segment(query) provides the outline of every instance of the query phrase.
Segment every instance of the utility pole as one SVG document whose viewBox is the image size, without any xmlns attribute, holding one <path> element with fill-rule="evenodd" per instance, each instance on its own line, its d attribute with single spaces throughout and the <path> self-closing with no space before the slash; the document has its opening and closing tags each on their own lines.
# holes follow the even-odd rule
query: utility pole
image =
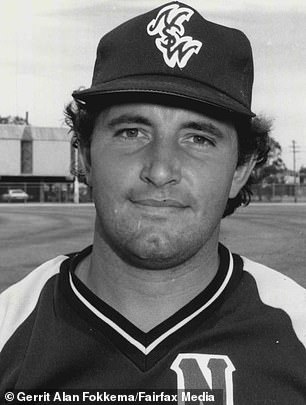
<svg viewBox="0 0 306 405">
<path fill-rule="evenodd" d="M 293 159 L 293 163 L 294 181 L 294 200 L 295 204 L 297 202 L 296 179 L 296 146 L 296 141 L 294 140 L 292 140 L 292 145 Z"/>
</svg>

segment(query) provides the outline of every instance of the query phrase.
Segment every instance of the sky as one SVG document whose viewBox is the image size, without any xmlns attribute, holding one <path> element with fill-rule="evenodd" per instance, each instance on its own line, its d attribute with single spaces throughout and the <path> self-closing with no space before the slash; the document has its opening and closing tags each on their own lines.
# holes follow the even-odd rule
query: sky
<svg viewBox="0 0 306 405">
<path fill-rule="evenodd" d="M 0 0 L 0 116 L 15 115 L 24 116 L 28 110 L 30 123 L 37 126 L 63 126 L 63 107 L 70 101 L 72 90 L 90 86 L 97 45 L 101 36 L 119 24 L 126 20 L 163 4 L 163 0 Z M 282 145 L 282 156 L 288 168 L 293 168 L 292 140 L 296 140 L 297 150 L 297 168 L 306 164 L 306 133 L 304 119 L 306 112 L 306 0 L 185 0 L 184 2 L 196 8 L 206 19 L 222 24 L 240 29 L 249 37 L 253 49 L 255 68 L 255 78 L 253 94 L 253 110 L 258 114 L 265 114 L 274 120 L 272 136 Z"/>
</svg>

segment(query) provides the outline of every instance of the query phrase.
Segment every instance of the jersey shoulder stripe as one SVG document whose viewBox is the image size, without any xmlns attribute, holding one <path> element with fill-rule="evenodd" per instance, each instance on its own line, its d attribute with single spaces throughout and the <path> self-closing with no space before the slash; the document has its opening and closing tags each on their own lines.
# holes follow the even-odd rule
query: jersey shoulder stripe
<svg viewBox="0 0 306 405">
<path fill-rule="evenodd" d="M 66 256 L 62 255 L 46 262 L 37 268 L 20 281 L 10 287 L 0 295 L 0 351 L 21 324 L 25 321 L 35 308 L 41 292 L 45 284 L 51 277 L 59 272 L 61 263 L 68 257 Z"/>
<path fill-rule="evenodd" d="M 271 307 L 280 309 L 286 312 L 290 318 L 296 335 L 306 349 L 306 289 L 301 286 L 293 280 L 283 274 L 268 267 L 252 261 L 246 258 L 242 257 L 244 264 L 244 271 L 245 271 L 252 275 L 256 282 L 260 298 L 263 303 Z"/>
</svg>

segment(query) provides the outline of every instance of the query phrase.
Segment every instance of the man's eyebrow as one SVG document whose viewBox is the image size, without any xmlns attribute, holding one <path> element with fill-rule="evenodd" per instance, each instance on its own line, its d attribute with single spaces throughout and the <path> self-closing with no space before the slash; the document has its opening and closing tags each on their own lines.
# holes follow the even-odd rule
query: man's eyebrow
<svg viewBox="0 0 306 405">
<path fill-rule="evenodd" d="M 149 126 L 153 126 L 150 120 L 142 115 L 136 114 L 123 114 L 110 120 L 107 124 L 108 128 L 112 128 L 118 125 L 125 124 L 137 124 Z M 221 138 L 224 136 L 222 132 L 218 127 L 213 124 L 209 122 L 203 121 L 195 121 L 191 120 L 182 124 L 182 129 L 192 129 L 198 131 L 204 132 L 208 132 L 217 137 Z"/>
<path fill-rule="evenodd" d="M 203 121 L 191 121 L 184 123 L 182 126 L 183 129 L 191 129 L 204 132 L 209 132 L 213 135 L 219 138 L 225 137 L 224 136 L 224 135 L 220 129 L 216 126 L 214 124 Z"/>
<path fill-rule="evenodd" d="M 127 114 L 123 114 L 110 120 L 107 125 L 110 129 L 118 125 L 123 124 L 140 124 L 148 126 L 152 125 L 150 121 L 148 119 L 141 115 Z"/>
</svg>

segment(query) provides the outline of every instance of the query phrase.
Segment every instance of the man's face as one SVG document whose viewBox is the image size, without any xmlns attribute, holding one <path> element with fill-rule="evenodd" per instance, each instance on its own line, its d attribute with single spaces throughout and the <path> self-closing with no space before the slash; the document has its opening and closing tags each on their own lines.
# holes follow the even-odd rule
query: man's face
<svg viewBox="0 0 306 405">
<path fill-rule="evenodd" d="M 91 163 L 89 176 L 93 191 L 97 214 L 96 233 L 122 258 L 130 264 L 150 269 L 169 268 L 182 264 L 210 243 L 218 241 L 219 225 L 230 193 L 233 198 L 238 190 L 233 177 L 236 171 L 237 159 L 237 135 L 232 123 L 220 121 L 191 110 L 155 104 L 129 103 L 109 107 L 101 112 L 96 121 L 91 142 Z"/>
</svg>

